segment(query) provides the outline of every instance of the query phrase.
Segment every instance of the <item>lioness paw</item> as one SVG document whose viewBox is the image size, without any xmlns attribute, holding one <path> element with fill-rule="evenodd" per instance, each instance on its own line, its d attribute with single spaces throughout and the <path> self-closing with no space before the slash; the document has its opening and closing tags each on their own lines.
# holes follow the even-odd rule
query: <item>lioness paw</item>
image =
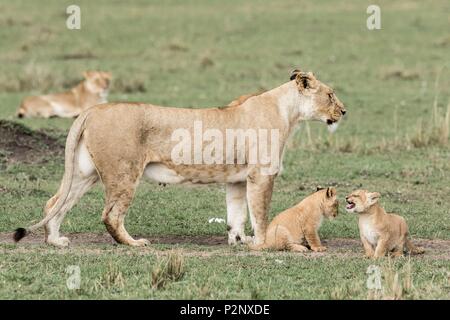
<svg viewBox="0 0 450 320">
<path fill-rule="evenodd" d="M 253 244 L 254 242 L 254 237 L 252 236 L 245 236 L 242 241 L 245 244 Z"/>
<path fill-rule="evenodd" d="M 253 237 L 238 234 L 230 233 L 229 232 L 228 239 L 228 243 L 229 245 L 246 244 L 253 244 L 254 240 L 253 241 Z"/>
<path fill-rule="evenodd" d="M 60 237 L 58 238 L 53 238 L 55 239 L 50 238 L 46 241 L 48 244 L 53 245 L 59 247 L 65 247 L 69 246 L 70 242 L 70 240 L 66 237 Z"/>
<path fill-rule="evenodd" d="M 141 246 L 146 246 L 150 245 L 150 241 L 146 239 L 139 239 L 129 244 L 132 246 L 140 247 Z"/>
</svg>

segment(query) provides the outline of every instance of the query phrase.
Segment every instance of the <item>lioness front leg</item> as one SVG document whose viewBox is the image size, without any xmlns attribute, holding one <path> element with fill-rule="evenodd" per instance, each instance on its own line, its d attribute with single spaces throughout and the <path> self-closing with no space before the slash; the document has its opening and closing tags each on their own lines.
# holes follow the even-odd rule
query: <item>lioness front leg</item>
<svg viewBox="0 0 450 320">
<path fill-rule="evenodd" d="M 266 231 L 268 224 L 268 211 L 269 211 L 274 181 L 274 175 L 264 175 L 260 173 L 259 169 L 254 171 L 247 177 L 247 198 L 250 214 L 255 222 L 254 233 L 255 233 L 254 244 L 259 245 L 265 242 Z"/>
<path fill-rule="evenodd" d="M 226 185 L 227 218 L 228 240 L 229 244 L 245 243 L 249 241 L 252 237 L 245 237 L 245 224 L 247 220 L 247 210 L 246 187 L 246 182 L 242 182 L 240 183 L 230 183 Z"/>
</svg>

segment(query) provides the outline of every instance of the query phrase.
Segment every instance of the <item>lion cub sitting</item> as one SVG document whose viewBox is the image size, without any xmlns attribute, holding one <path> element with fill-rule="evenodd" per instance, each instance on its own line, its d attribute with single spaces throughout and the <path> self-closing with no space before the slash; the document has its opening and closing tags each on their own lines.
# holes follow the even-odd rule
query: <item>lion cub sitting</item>
<svg viewBox="0 0 450 320">
<path fill-rule="evenodd" d="M 250 245 L 250 249 L 255 250 L 268 249 L 283 250 L 287 250 L 299 252 L 304 252 L 309 249 L 303 245 L 305 240 L 312 250 L 316 252 L 326 251 L 326 247 L 322 246 L 318 233 L 320 227 L 324 217 L 335 218 L 338 213 L 338 202 L 335 188 L 325 188 L 327 189 L 318 188 L 318 191 L 310 195 L 295 206 L 284 211 L 274 218 L 267 228 L 265 243 L 258 246 Z"/>
<path fill-rule="evenodd" d="M 386 213 L 384 209 L 377 203 L 381 195 L 376 192 L 369 192 L 365 190 L 356 190 L 346 197 L 347 204 L 346 210 L 352 213 L 354 212 L 359 214 L 359 225 L 360 237 L 364 247 L 366 257 L 371 258 L 377 258 L 382 257 L 389 253 L 394 257 L 403 255 L 404 249 L 413 254 L 419 254 L 424 253 L 424 249 L 414 246 L 412 242 L 408 239 L 408 227 L 404 218 L 398 215 Z"/>
<path fill-rule="evenodd" d="M 87 71 L 83 73 L 85 79 L 80 83 L 69 91 L 61 93 L 48 95 L 26 97 L 22 102 L 17 112 L 17 117 L 42 117 L 46 118 L 55 117 L 76 117 L 85 109 L 94 105 L 107 102 L 107 98 L 111 77 L 111 73 L 98 71 Z"/>
</svg>

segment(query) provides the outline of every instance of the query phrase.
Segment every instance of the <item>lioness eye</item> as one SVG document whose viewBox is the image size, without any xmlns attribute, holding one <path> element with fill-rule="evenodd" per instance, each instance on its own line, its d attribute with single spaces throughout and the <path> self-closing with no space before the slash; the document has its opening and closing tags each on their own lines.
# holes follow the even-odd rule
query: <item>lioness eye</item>
<svg viewBox="0 0 450 320">
<path fill-rule="evenodd" d="M 332 102 L 334 101 L 333 95 L 334 94 L 330 93 L 328 95 L 329 100 Z"/>
</svg>

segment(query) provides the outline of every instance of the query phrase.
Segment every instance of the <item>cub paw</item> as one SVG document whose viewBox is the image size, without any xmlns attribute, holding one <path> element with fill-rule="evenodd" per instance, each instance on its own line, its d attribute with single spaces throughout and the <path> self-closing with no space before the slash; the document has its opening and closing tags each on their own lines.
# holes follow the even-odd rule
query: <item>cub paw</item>
<svg viewBox="0 0 450 320">
<path fill-rule="evenodd" d="M 323 246 L 318 246 L 320 247 L 312 247 L 311 250 L 313 250 L 315 252 L 323 252 L 327 250 L 327 248 Z"/>
</svg>

